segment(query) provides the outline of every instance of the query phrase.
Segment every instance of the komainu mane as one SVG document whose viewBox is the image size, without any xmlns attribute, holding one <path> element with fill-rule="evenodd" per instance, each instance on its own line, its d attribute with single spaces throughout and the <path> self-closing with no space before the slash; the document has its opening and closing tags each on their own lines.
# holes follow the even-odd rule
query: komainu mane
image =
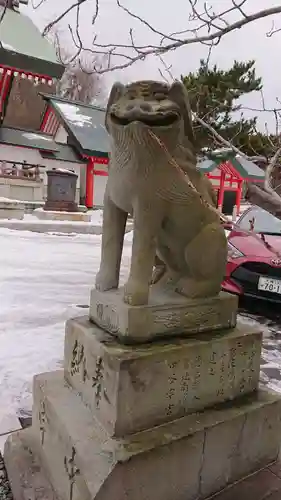
<svg viewBox="0 0 281 500">
<path fill-rule="evenodd" d="M 215 207 L 211 185 L 201 172 L 196 170 L 196 160 L 192 122 L 187 92 L 184 86 L 178 82 L 171 85 L 153 81 L 139 81 L 126 86 L 116 83 L 111 90 L 106 115 L 106 126 L 111 138 L 111 155 L 108 180 L 105 192 L 101 265 L 96 280 L 96 288 L 103 291 L 118 288 L 119 282 L 120 266 L 125 228 L 128 214 L 132 214 L 134 219 L 134 230 L 131 265 L 129 278 L 125 286 L 124 301 L 132 305 L 143 305 L 148 303 L 150 282 L 156 255 L 163 264 L 165 272 L 160 282 L 168 283 L 179 293 L 189 298 L 202 298 L 218 295 L 224 275 L 227 251 L 225 234 Z"/>
</svg>

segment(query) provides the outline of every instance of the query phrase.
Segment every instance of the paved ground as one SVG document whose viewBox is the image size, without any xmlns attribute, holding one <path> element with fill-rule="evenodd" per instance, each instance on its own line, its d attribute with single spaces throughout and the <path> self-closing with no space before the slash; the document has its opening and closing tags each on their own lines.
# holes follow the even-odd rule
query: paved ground
<svg viewBox="0 0 281 500">
<path fill-rule="evenodd" d="M 281 500 L 281 462 L 260 472 L 239 483 L 225 491 L 215 496 L 215 500 Z"/>
</svg>

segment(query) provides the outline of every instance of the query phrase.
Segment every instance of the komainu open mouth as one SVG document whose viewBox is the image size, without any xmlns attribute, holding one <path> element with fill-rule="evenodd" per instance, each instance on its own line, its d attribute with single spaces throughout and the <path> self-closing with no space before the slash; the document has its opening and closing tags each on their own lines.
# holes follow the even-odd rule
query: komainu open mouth
<svg viewBox="0 0 281 500">
<path fill-rule="evenodd" d="M 140 122 L 150 127 L 163 127 L 173 125 L 177 120 L 178 122 L 179 117 L 177 113 L 171 113 L 167 113 L 162 115 L 153 115 L 149 116 L 149 115 L 144 116 L 138 115 L 140 116 L 124 117 L 117 116 L 113 113 L 110 114 L 111 118 L 114 123 L 124 126 L 126 126 L 134 122 Z"/>
</svg>

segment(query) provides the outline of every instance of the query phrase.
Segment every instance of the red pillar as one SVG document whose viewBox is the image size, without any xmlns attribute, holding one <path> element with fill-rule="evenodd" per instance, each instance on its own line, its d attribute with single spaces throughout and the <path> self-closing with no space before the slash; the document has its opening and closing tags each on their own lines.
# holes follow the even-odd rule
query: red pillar
<svg viewBox="0 0 281 500">
<path fill-rule="evenodd" d="M 1 121 L 3 121 L 6 109 L 6 100 L 8 99 L 11 88 L 11 87 L 13 80 L 13 73 L 9 70 L 5 69 L 2 74 L 1 80 L 0 91 L 0 105 Z"/>
<path fill-rule="evenodd" d="M 86 184 L 85 203 L 87 208 L 93 208 L 94 200 L 94 175 L 93 171 L 94 167 L 94 162 L 92 158 L 89 158 L 88 161 L 86 169 Z"/>
<path fill-rule="evenodd" d="M 50 106 L 48 106 L 43 117 L 42 124 L 41 122 L 40 130 L 41 132 L 45 132 L 45 128 L 46 126 L 51 113 L 51 109 Z"/>
<path fill-rule="evenodd" d="M 236 199 L 237 215 L 239 215 L 240 211 L 241 200 L 242 196 L 243 180 L 239 180 L 238 182 L 237 180 L 238 186 L 238 188 L 236 194 Z"/>
<path fill-rule="evenodd" d="M 219 189 L 218 202 L 218 208 L 221 212 L 222 210 L 223 203 L 224 197 L 224 192 L 225 176 L 225 172 L 221 170 L 220 183 Z"/>
</svg>

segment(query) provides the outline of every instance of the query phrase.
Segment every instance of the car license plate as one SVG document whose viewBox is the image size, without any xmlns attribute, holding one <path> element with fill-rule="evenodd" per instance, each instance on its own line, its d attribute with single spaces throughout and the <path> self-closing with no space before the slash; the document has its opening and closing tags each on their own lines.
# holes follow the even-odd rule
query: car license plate
<svg viewBox="0 0 281 500">
<path fill-rule="evenodd" d="M 264 291 L 266 291 L 274 293 L 281 294 L 281 280 L 278 280 L 265 277 L 260 277 L 259 280 L 258 285 L 258 289 Z"/>
</svg>

